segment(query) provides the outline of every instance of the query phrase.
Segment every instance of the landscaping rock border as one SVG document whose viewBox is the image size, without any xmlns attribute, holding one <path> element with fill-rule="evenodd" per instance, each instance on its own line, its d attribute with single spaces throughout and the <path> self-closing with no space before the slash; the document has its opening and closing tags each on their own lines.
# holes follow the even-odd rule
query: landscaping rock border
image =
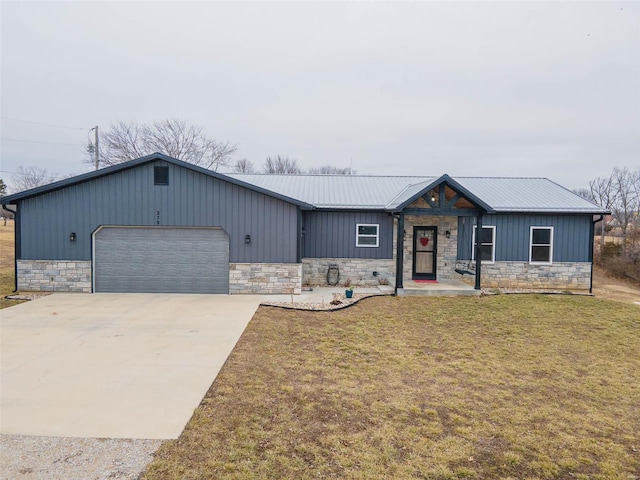
<svg viewBox="0 0 640 480">
<path fill-rule="evenodd" d="M 347 299 L 345 295 L 340 293 L 335 293 L 331 301 L 322 303 L 318 302 L 262 302 L 261 305 L 264 306 L 274 307 L 292 310 L 319 311 L 333 311 L 347 308 L 357 303 L 361 300 L 366 298 L 391 295 L 388 293 L 380 293 L 354 294 L 352 298 Z"/>
</svg>

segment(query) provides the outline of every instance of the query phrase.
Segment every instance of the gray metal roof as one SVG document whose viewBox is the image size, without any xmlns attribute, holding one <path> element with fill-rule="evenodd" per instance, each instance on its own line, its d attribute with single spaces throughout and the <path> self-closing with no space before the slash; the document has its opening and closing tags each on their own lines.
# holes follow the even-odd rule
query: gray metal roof
<svg viewBox="0 0 640 480">
<path fill-rule="evenodd" d="M 428 179 L 430 180 L 421 181 L 413 184 L 409 184 L 384 206 L 388 209 L 394 209 L 396 208 L 424 190 L 426 188 L 435 180 L 435 176 Z"/>
<path fill-rule="evenodd" d="M 318 208 L 351 209 L 379 209 L 394 210 L 432 184 L 438 177 L 334 175 L 282 175 L 260 174 L 226 174 L 232 177 L 257 186 L 312 205 Z M 563 187 L 545 178 L 466 177 L 451 177 L 455 181 L 497 212 L 526 213 L 577 213 L 592 214 L 607 213 L 606 209 L 593 204 Z"/>
<path fill-rule="evenodd" d="M 538 212 L 561 213 L 606 213 L 607 210 L 592 203 L 547 178 L 515 178 L 493 177 L 455 177 L 456 181 L 490 205 L 498 212 Z"/>
<path fill-rule="evenodd" d="M 545 178 L 502 178 L 480 177 L 386 176 L 344 175 L 281 175 L 259 174 L 221 174 L 158 153 L 113 166 L 5 197 L 1 200 L 4 205 L 114 173 L 156 160 L 162 160 L 293 203 L 304 209 L 323 208 L 329 209 L 378 210 L 397 211 L 427 188 L 444 181 L 458 184 L 458 189 L 486 211 L 505 212 L 607 214 L 607 210 L 588 201 L 559 185 Z"/>
<path fill-rule="evenodd" d="M 381 176 L 341 175 L 283 175 L 261 174 L 226 174 L 231 177 L 278 193 L 285 196 L 298 199 L 305 198 L 304 202 L 309 203 L 318 208 L 360 209 L 385 209 L 387 203 L 411 184 L 435 180 L 436 177 L 403 177 Z"/>
<path fill-rule="evenodd" d="M 312 209 L 313 206 L 297 199 L 280 194 L 276 191 L 262 189 L 259 185 L 255 184 L 245 183 L 240 179 L 232 178 L 214 171 L 206 169 L 160 153 L 155 153 L 149 155 L 115 165 L 65 179 L 3 197 L 2 198 L 2 205 L 6 205 L 13 204 L 13 202 L 22 200 L 98 178 L 129 169 L 147 163 L 159 160 L 198 172 L 204 175 L 229 182 L 248 189 L 297 205 L 303 209 Z"/>
</svg>

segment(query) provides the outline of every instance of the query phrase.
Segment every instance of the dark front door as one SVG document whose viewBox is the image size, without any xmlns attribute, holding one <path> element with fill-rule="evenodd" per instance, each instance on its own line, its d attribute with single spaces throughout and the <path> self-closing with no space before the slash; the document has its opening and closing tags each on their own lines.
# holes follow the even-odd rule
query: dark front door
<svg viewBox="0 0 640 480">
<path fill-rule="evenodd" d="M 413 234 L 413 279 L 436 280 L 437 238 L 437 227 L 434 226 L 422 227 L 415 226 Z"/>
</svg>

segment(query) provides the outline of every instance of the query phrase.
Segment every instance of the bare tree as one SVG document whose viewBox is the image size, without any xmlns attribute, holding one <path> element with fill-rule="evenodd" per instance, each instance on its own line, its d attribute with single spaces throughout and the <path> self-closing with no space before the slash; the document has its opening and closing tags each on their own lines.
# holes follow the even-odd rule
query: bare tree
<svg viewBox="0 0 640 480">
<path fill-rule="evenodd" d="M 282 156 L 277 155 L 274 157 L 267 157 L 263 166 L 264 172 L 270 174 L 299 174 L 303 172 L 299 165 L 297 160 Z"/>
<path fill-rule="evenodd" d="M 32 166 L 26 167 L 19 166 L 16 172 L 12 177 L 12 191 L 15 193 L 34 188 L 56 181 L 56 175 L 49 173 L 46 169 Z"/>
<path fill-rule="evenodd" d="M 0 199 L 6 195 L 7 190 L 7 186 L 4 182 L 3 179 L 0 179 Z M 1 210 L 0 214 L 2 217 L 5 227 L 7 224 L 7 219 L 11 214 L 12 213 L 8 210 Z"/>
<path fill-rule="evenodd" d="M 593 195 L 591 190 L 587 188 L 579 188 L 577 189 L 573 189 L 573 193 L 593 203 L 597 203 L 597 202 Z"/>
<path fill-rule="evenodd" d="M 110 126 L 110 130 L 100 136 L 101 150 L 99 155 L 101 164 L 106 165 L 113 165 L 154 153 L 159 152 L 167 155 L 214 171 L 223 166 L 228 166 L 232 156 L 237 150 L 237 146 L 228 142 L 219 142 L 208 136 L 203 127 L 191 124 L 179 119 L 166 119 L 148 124 L 117 122 Z"/>
<path fill-rule="evenodd" d="M 623 235 L 626 235 L 629 224 L 635 220 L 635 217 L 640 208 L 637 183 L 639 182 L 638 177 L 640 172 L 630 171 L 627 167 L 623 168 L 615 167 L 611 175 L 611 181 L 615 196 L 611 206 L 611 210 L 622 231 Z"/>
<path fill-rule="evenodd" d="M 234 166 L 233 171 L 237 173 L 245 173 L 249 174 L 255 172 L 254 166 L 252 162 L 244 158 L 236 161 Z"/>
<path fill-rule="evenodd" d="M 338 175 L 351 175 L 357 173 L 349 168 L 350 167 L 343 168 L 327 165 L 309 169 L 309 174 L 316 174 L 331 175 L 329 174 Z"/>
<path fill-rule="evenodd" d="M 594 202 L 607 209 L 611 209 L 612 206 L 615 200 L 615 190 L 613 185 L 613 181 L 611 175 L 607 178 L 597 178 L 589 183 L 589 190 Z"/>
</svg>

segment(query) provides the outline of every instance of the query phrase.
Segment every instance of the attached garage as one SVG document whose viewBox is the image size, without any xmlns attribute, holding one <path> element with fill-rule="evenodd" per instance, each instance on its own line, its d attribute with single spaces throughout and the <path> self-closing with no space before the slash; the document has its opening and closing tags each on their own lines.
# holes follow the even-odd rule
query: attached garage
<svg viewBox="0 0 640 480">
<path fill-rule="evenodd" d="M 222 228 L 196 227 L 136 227 L 102 226 L 93 233 L 93 275 L 95 292 L 171 293 L 229 294 L 229 237 Z"/>
</svg>

